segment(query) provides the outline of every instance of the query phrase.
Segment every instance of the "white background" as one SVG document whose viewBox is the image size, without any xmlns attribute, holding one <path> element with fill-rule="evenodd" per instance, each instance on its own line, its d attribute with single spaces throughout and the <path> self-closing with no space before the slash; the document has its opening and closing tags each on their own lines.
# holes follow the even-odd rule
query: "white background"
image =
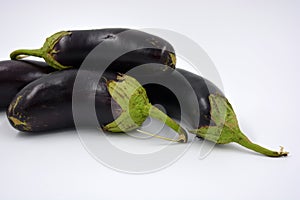
<svg viewBox="0 0 300 200">
<path fill-rule="evenodd" d="M 100 164 L 83 148 L 77 134 L 71 131 L 60 132 L 54 134 L 30 135 L 19 133 L 11 128 L 3 111 L 0 116 L 0 199 L 133 199 L 251 199 L 299 199 L 300 195 L 299 189 L 300 179 L 298 170 L 300 166 L 299 129 L 299 63 L 300 42 L 299 19 L 300 5 L 299 1 L 257 1 L 177 1 L 106 1 L 58 1 L 54 0 L 46 2 L 29 0 L 23 2 L 1 1 L 0 24 L 1 30 L 0 45 L 0 58 L 7 59 L 12 50 L 23 47 L 40 47 L 46 37 L 58 31 L 63 30 L 115 27 L 148 28 L 165 28 L 184 34 L 201 45 L 214 62 L 221 76 L 227 96 L 235 108 L 242 130 L 252 139 L 260 144 L 275 149 L 282 145 L 291 152 L 289 157 L 276 159 L 258 155 L 233 144 L 217 146 L 205 160 L 198 160 L 200 144 L 193 144 L 184 156 L 171 166 L 155 173 L 140 175 L 127 174 L 114 171 Z"/>
</svg>

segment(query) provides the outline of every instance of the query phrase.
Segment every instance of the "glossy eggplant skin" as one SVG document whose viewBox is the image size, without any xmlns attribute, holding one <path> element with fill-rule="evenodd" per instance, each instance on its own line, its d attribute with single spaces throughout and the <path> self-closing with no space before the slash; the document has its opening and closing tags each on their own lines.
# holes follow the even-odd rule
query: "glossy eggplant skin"
<svg viewBox="0 0 300 200">
<path fill-rule="evenodd" d="M 56 61 L 62 65 L 67 66 L 71 66 L 74 68 L 79 68 L 86 57 L 95 47 L 105 41 L 108 48 L 114 53 L 114 49 L 118 50 L 120 49 L 124 50 L 131 49 L 135 49 L 113 60 L 116 60 L 109 65 L 109 70 L 116 71 L 124 73 L 136 66 L 147 63 L 156 63 L 165 64 L 172 68 L 175 68 L 175 55 L 171 54 L 174 50 L 171 44 L 159 37 L 140 31 L 121 28 L 112 28 L 110 29 L 80 30 L 68 31 L 71 33 L 64 36 L 58 41 L 54 47 L 55 53 L 53 56 Z M 101 66 L 101 62 L 109 57 L 114 58 L 114 55 L 101 55 L 101 51 L 97 56 L 97 62 L 98 66 Z M 142 48 L 146 45 L 151 48 Z"/>
<path fill-rule="evenodd" d="M 187 118 L 185 121 L 190 124 L 192 128 L 196 129 L 201 127 L 210 125 L 211 121 L 210 113 L 211 109 L 210 103 L 208 98 L 210 94 L 218 94 L 224 96 L 222 92 L 218 87 L 208 80 L 200 76 L 179 68 L 171 71 L 159 73 L 155 74 L 155 79 L 163 80 L 163 85 L 159 84 L 149 84 L 143 85 L 147 92 L 148 97 L 150 101 L 153 105 L 158 104 L 162 106 L 165 110 L 168 116 L 175 119 L 182 120 L 182 114 L 184 113 Z M 149 80 L 154 78 L 148 75 L 144 76 L 137 76 L 136 78 L 141 82 L 149 82 Z M 164 86 L 165 85 L 175 85 L 177 93 L 176 95 L 171 90 Z M 175 95 L 183 97 L 181 103 L 186 106 L 181 110 L 180 104 L 176 96 Z M 192 96 L 192 92 L 196 95 L 197 104 L 189 98 L 193 97 Z"/>
<path fill-rule="evenodd" d="M 78 70 L 72 69 L 51 73 L 50 74 L 31 83 L 21 90 L 15 97 L 7 111 L 7 116 L 11 125 L 19 131 L 30 132 L 35 132 L 48 131 L 65 128 L 70 128 L 74 127 L 74 124 L 72 112 L 72 93 L 75 80 Z M 120 113 L 120 108 L 116 102 L 111 97 L 107 89 L 106 80 L 116 80 L 117 74 L 112 72 L 108 72 L 100 79 L 99 83 L 85 82 L 85 89 L 80 91 L 79 95 L 85 98 L 92 98 L 92 93 L 96 91 L 95 100 L 95 107 L 100 125 L 103 125 L 113 121 Z M 81 71 L 87 79 L 91 78 L 95 78 L 95 74 L 90 71 Z M 86 119 L 88 123 L 90 119 Z"/>
<path fill-rule="evenodd" d="M 5 61 L 1 61 L 0 64 L 0 109 L 6 108 L 17 93 L 24 87 L 29 83 L 50 73 L 55 70 L 44 62 L 29 60 L 7 60 Z"/>
</svg>

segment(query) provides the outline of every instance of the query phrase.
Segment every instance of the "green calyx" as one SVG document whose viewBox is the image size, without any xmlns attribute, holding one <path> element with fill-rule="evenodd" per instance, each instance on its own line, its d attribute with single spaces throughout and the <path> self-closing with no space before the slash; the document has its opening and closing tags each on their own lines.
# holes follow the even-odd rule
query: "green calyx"
<svg viewBox="0 0 300 200">
<path fill-rule="evenodd" d="M 171 68 L 175 69 L 176 63 L 176 57 L 175 53 L 169 52 L 167 56 L 166 62 L 164 64 L 167 66 L 164 70 L 164 71 L 170 68 L 168 67 L 172 67 Z"/>
<path fill-rule="evenodd" d="M 141 126 L 148 116 L 155 118 L 161 121 L 167 125 L 179 134 L 179 138 L 175 141 L 182 142 L 187 142 L 187 134 L 182 127 L 157 108 L 152 105 L 149 101 L 145 90 L 139 83 L 136 79 L 126 75 L 121 75 L 117 77 L 118 81 L 107 81 L 107 87 L 109 92 L 113 99 L 121 106 L 122 112 L 114 121 L 106 125 L 103 129 L 107 131 L 114 132 L 127 132 L 136 129 Z"/>
<path fill-rule="evenodd" d="M 205 126 L 194 130 L 190 130 L 190 132 L 195 134 L 200 137 L 219 144 L 226 144 L 232 142 L 237 143 L 247 148 L 270 157 L 276 157 L 287 156 L 289 152 L 284 152 L 282 146 L 280 151 L 273 151 L 260 146 L 250 141 L 241 131 L 239 127 L 237 119 L 233 109 L 231 105 L 226 98 L 220 95 L 216 94 L 211 94 L 209 97 L 211 108 L 211 119 L 215 125 Z"/>
<path fill-rule="evenodd" d="M 58 70 L 62 70 L 64 69 L 71 68 L 71 66 L 64 66 L 59 63 L 52 57 L 60 51 L 55 50 L 55 46 L 60 40 L 62 38 L 67 35 L 71 35 L 72 33 L 73 32 L 66 31 L 62 31 L 57 33 L 56 33 L 51 36 L 47 38 L 42 48 L 38 49 L 21 49 L 14 51 L 9 55 L 12 60 L 21 59 L 28 56 L 34 56 L 43 58 L 50 66 Z"/>
</svg>

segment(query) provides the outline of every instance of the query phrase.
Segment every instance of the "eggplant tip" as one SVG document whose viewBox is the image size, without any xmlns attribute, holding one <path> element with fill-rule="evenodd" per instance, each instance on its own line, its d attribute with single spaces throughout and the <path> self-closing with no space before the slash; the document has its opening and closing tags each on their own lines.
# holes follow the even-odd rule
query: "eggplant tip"
<svg viewBox="0 0 300 200">
<path fill-rule="evenodd" d="M 22 121 L 15 117 L 11 116 L 7 118 L 9 118 L 9 119 L 13 125 L 13 126 L 19 130 L 30 131 L 31 129 L 31 127 L 26 121 Z M 18 127 L 20 128 L 17 128 Z"/>
</svg>

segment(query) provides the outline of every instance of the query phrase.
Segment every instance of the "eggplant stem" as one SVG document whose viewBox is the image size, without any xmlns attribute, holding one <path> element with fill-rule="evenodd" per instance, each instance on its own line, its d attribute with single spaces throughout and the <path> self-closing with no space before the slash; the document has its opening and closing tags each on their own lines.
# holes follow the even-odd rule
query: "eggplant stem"
<svg viewBox="0 0 300 200">
<path fill-rule="evenodd" d="M 274 151 L 270 150 L 252 142 L 241 132 L 236 135 L 238 135 L 234 141 L 235 142 L 245 147 L 254 151 L 265 155 L 271 157 L 276 157 L 287 156 L 289 152 L 285 152 L 283 147 L 281 145 L 279 151 Z"/>
<path fill-rule="evenodd" d="M 43 48 L 39 48 L 41 49 L 21 49 L 13 51 L 10 55 L 10 57 L 12 60 L 16 60 L 21 59 L 25 57 L 32 56 L 43 58 Z"/>
<path fill-rule="evenodd" d="M 163 112 L 156 107 L 152 105 L 149 111 L 149 116 L 154 118 L 164 123 L 176 132 L 180 134 L 179 135 L 178 142 L 181 142 L 186 143 L 187 141 L 187 134 L 185 130 L 178 124 L 172 119 L 169 117 Z"/>
<path fill-rule="evenodd" d="M 122 110 L 122 113 L 112 122 L 108 124 L 103 127 L 104 130 L 112 132 L 127 132 L 136 129 L 141 126 L 148 116 L 152 117 L 164 123 L 178 133 L 179 137 L 178 142 L 187 142 L 187 134 L 185 130 L 176 122 L 169 117 L 163 112 L 154 106 L 150 103 L 145 90 L 140 84 L 137 80 L 132 77 L 125 75 L 120 74 L 117 78 L 117 81 L 113 80 L 107 81 L 107 86 L 108 90 L 114 101 L 118 103 Z"/>
<path fill-rule="evenodd" d="M 59 42 L 62 37 L 72 34 L 71 32 L 67 31 L 63 31 L 56 33 L 51 36 L 47 38 L 43 46 L 39 49 L 21 49 L 13 51 L 10 55 L 11 60 L 16 60 L 24 58 L 24 56 L 33 56 L 43 58 L 47 64 L 54 68 L 58 70 L 62 70 L 64 69 L 71 68 L 71 66 L 65 66 L 56 61 L 53 55 L 58 53 L 60 51 L 55 49 L 55 45 Z"/>
<path fill-rule="evenodd" d="M 233 142 L 237 143 L 247 148 L 264 155 L 272 157 L 276 157 L 287 156 L 288 152 L 283 151 L 283 147 L 281 147 L 280 151 L 272 151 L 250 141 L 241 131 L 239 127 L 237 118 L 233 109 L 229 102 L 224 96 L 216 94 L 211 94 L 209 97 L 211 109 L 210 113 L 211 115 L 211 119 L 214 123 L 214 125 L 204 126 L 194 130 L 190 130 L 190 132 L 196 134 L 197 136 L 219 144 L 227 144 Z"/>
</svg>

